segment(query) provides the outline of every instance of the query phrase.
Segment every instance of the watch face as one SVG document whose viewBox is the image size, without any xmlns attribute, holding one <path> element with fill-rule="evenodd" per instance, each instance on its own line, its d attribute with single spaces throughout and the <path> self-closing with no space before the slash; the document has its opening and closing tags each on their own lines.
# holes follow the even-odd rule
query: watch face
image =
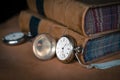
<svg viewBox="0 0 120 80">
<path fill-rule="evenodd" d="M 52 58 L 55 54 L 55 47 L 56 43 L 52 36 L 51 36 L 47 34 L 42 34 L 38 36 L 37 36 L 35 40 L 34 41 L 33 45 L 33 49 L 35 56 L 42 60 L 46 60 Z"/>
<path fill-rule="evenodd" d="M 5 39 L 8 40 L 16 40 L 21 38 L 25 35 L 24 34 L 20 32 L 15 32 L 17 33 L 12 33 L 5 36 Z"/>
<path fill-rule="evenodd" d="M 58 59 L 63 61 L 71 57 L 71 54 L 73 54 L 74 45 L 72 40 L 70 38 L 63 36 L 65 37 L 61 37 L 58 41 L 56 47 L 56 54 L 58 58 Z"/>
<path fill-rule="evenodd" d="M 9 34 L 5 36 L 4 35 L 3 41 L 8 44 L 11 45 L 17 44 L 23 42 L 25 38 L 25 34 L 21 32 L 14 32 Z"/>
</svg>

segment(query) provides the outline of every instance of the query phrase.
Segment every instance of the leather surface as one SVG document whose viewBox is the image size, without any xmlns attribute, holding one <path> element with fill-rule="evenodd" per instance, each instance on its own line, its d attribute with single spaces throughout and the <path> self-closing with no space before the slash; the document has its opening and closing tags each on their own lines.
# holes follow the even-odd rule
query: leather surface
<svg viewBox="0 0 120 80">
<path fill-rule="evenodd" d="M 62 24 L 67 26 L 68 28 L 72 29 L 77 32 L 85 36 L 89 36 L 90 35 L 86 34 L 84 26 L 85 26 L 85 19 L 84 21 L 87 12 L 90 8 L 101 7 L 110 5 L 114 4 L 118 4 L 120 2 L 117 0 L 113 0 L 115 1 L 111 0 L 104 1 L 96 0 L 95 2 L 92 0 L 88 1 L 84 2 L 86 1 L 76 0 L 44 0 L 44 12 L 47 17 L 56 21 Z M 31 9 L 33 11 L 38 12 L 34 10 L 34 9 L 36 5 L 35 1 L 30 0 L 26 0 L 28 1 L 29 9 Z M 101 32 L 99 32 L 98 35 L 101 35 Z M 108 33 L 109 31 L 107 31 L 104 34 Z M 90 34 L 94 36 L 96 34 Z M 111 29 L 110 32 L 111 31 L 112 31 Z M 31 5 L 33 6 L 30 6 Z"/>
<path fill-rule="evenodd" d="M 0 80 L 90 80 L 88 79 L 95 80 L 119 80 L 120 72 L 120 66 L 119 66 L 104 70 L 90 69 L 91 70 L 82 67 L 79 65 L 77 61 L 72 62 L 74 63 L 69 64 L 65 64 L 61 63 L 55 56 L 53 59 L 46 61 L 41 61 L 34 56 L 32 49 L 32 45 L 33 39 L 31 43 L 31 41 L 29 41 L 23 44 L 16 46 L 11 46 L 5 45 L 0 39 Z M 20 30 L 18 23 L 18 17 L 16 16 L 6 22 L 2 24 L 0 24 L 0 38 L 1 38 L 5 35 L 11 32 L 21 31 Z M 103 60 L 104 61 L 111 59 L 115 59 L 120 58 L 120 53 L 119 55 L 113 56 Z"/>
</svg>

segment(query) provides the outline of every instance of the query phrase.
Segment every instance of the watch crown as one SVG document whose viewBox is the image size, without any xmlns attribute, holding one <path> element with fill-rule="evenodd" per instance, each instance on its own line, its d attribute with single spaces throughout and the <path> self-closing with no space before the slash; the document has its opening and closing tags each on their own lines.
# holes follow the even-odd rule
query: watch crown
<svg viewBox="0 0 120 80">
<path fill-rule="evenodd" d="M 32 38 L 33 36 L 30 31 L 29 33 L 28 31 L 27 36 L 27 37 Z"/>
<path fill-rule="evenodd" d="M 81 53 L 82 52 L 82 48 L 83 47 L 79 46 L 75 48 L 74 49 L 75 53 Z"/>
</svg>

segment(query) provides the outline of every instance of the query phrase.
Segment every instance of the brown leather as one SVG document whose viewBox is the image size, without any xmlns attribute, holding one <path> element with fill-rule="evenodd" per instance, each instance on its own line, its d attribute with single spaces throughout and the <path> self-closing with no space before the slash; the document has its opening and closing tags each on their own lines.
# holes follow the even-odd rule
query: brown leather
<svg viewBox="0 0 120 80">
<path fill-rule="evenodd" d="M 35 13 L 27 11 L 21 11 L 19 18 L 19 23 L 21 31 L 26 32 L 26 31 L 29 32 L 29 25 L 31 17 L 31 16 L 35 16 L 39 19 L 41 19 L 41 20 L 38 26 L 38 32 L 39 34 L 44 33 L 48 33 L 53 36 L 56 40 L 60 38 L 61 36 L 65 35 L 69 35 L 73 37 L 77 42 L 78 45 L 84 44 L 84 42 L 89 38 L 86 38 L 83 36 L 79 34 L 78 33 L 71 30 L 66 27 L 63 26 L 50 20 L 46 18 L 44 18 Z"/>
<path fill-rule="evenodd" d="M 53 9 L 54 5 L 53 7 L 55 1 L 57 0 L 44 0 L 44 4 L 42 5 L 44 5 L 44 9 L 45 15 L 49 16 L 50 19 L 51 17 L 51 20 L 54 15 L 54 7 Z M 33 5 L 36 6 L 36 4 Z M 45 7 L 48 6 L 49 5 L 49 7 Z M 28 0 L 28 1 L 29 1 L 30 0 Z"/>
<path fill-rule="evenodd" d="M 60 23 L 65 24 L 65 13 L 67 9 L 67 5 L 73 0 L 64 0 L 66 1 L 62 0 L 55 0 L 53 6 L 52 4 L 53 8 L 53 15 L 51 19 L 55 18 L 53 19 Z M 46 1 L 45 4 L 48 3 L 47 0 L 44 1 Z M 49 7 L 49 5 L 44 6 L 47 7 Z M 47 11 L 49 9 L 44 10 Z M 47 12 L 44 13 L 49 14 Z M 48 14 L 47 16 L 49 17 Z"/>
<path fill-rule="evenodd" d="M 37 0 L 26 0 L 27 2 L 28 7 L 33 11 L 37 13 L 38 11 L 36 5 L 35 7 L 36 1 Z"/>
<path fill-rule="evenodd" d="M 107 2 L 103 3 L 105 1 L 99 1 L 101 0 L 95 1 L 100 4 L 95 5 L 94 3 L 88 4 L 83 1 L 79 0 L 44 0 L 44 10 L 47 17 L 56 21 L 66 26 L 71 29 L 72 29 L 77 32 L 80 33 L 80 34 L 86 36 L 90 36 L 88 35 L 87 35 L 84 28 L 85 22 L 84 23 L 85 19 L 84 21 L 87 12 L 90 8 L 101 7 L 109 5 L 116 4 L 120 3 L 119 1 L 111 1 L 111 0 L 106 3 Z M 29 5 L 34 5 L 35 8 L 36 4 L 34 2 L 34 0 L 33 0 L 33 4 L 31 0 L 27 0 Z M 109 32 L 110 34 L 111 30 L 110 33 L 108 30 L 107 32 L 101 33 L 102 32 L 97 33 L 97 35 L 105 34 Z M 92 36 L 96 35 L 96 34 L 92 34 Z M 33 8 L 30 7 L 31 11 Z"/>
<path fill-rule="evenodd" d="M 120 66 L 119 66 L 104 70 L 90 69 L 91 70 L 81 67 L 77 61 L 72 62 L 74 63 L 69 64 L 65 64 L 61 63 L 55 56 L 53 59 L 46 61 L 41 61 L 34 56 L 32 48 L 32 43 L 33 42 L 29 41 L 23 44 L 16 46 L 10 46 L 6 45 L 0 40 L 0 76 L 0 80 L 90 80 L 88 79 L 95 80 L 119 80 L 120 78 Z M 6 22 L 2 24 L 0 24 L 0 39 L 4 36 L 5 35 L 11 32 L 21 31 L 19 26 L 18 23 L 18 17 L 16 16 L 10 19 Z M 101 60 L 104 61 L 114 59 L 120 59 L 120 54 Z"/>
</svg>

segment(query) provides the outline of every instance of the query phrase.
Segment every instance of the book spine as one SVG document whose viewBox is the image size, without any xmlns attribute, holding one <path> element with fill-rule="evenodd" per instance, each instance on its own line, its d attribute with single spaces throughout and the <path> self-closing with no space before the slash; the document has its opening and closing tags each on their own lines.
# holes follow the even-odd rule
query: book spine
<svg viewBox="0 0 120 80">
<path fill-rule="evenodd" d="M 40 16 L 37 15 L 39 14 L 33 14 L 32 12 L 22 11 L 20 14 L 19 19 L 19 23 L 21 31 L 26 33 L 31 32 L 33 36 L 34 35 L 35 36 L 40 34 L 43 33 L 48 33 L 53 36 L 56 40 L 60 38 L 61 36 L 65 35 L 69 35 L 74 38 L 77 43 L 78 47 L 80 45 L 84 45 L 86 40 L 88 39 L 83 36 L 77 33 L 72 30 L 71 30 L 66 27 L 64 27 L 64 26 L 50 20 L 46 18 L 44 18 Z"/>
<path fill-rule="evenodd" d="M 22 32 L 26 33 L 27 34 L 29 31 L 34 38 L 38 34 L 38 31 L 37 31 L 38 30 L 38 26 L 41 21 L 41 19 L 39 19 L 33 16 L 31 16 L 31 14 L 27 14 L 27 13 L 29 13 L 29 12 L 22 11 L 19 16 L 19 25 Z M 27 14 L 27 15 L 26 14 Z M 31 17 L 30 16 L 31 16 Z"/>
<path fill-rule="evenodd" d="M 84 4 L 81 4 L 73 0 L 44 0 L 42 5 L 43 5 L 44 10 L 43 8 L 42 11 L 41 11 L 40 7 L 38 8 L 36 7 L 40 4 L 36 3 L 36 2 L 40 0 L 34 0 L 36 1 L 31 0 L 27 0 L 27 2 L 29 6 L 28 7 L 32 10 L 36 12 L 42 12 L 44 11 L 45 14 L 43 15 L 45 15 L 49 18 L 58 22 L 66 26 L 71 29 L 72 29 L 77 32 L 83 35 L 86 35 L 85 31 L 84 33 L 84 28 L 82 28 L 82 18 L 84 17 L 83 14 L 84 16 L 86 9 L 89 7 L 82 5 Z M 34 5 L 34 7 L 30 8 L 32 7 L 30 5 Z M 35 8 L 37 9 L 32 9 Z M 31 2 L 32 1 L 34 2 Z"/>
<path fill-rule="evenodd" d="M 89 40 L 86 44 L 84 50 L 84 54 L 83 52 L 84 57 L 83 58 L 85 59 L 82 59 L 86 62 L 91 62 L 107 56 L 110 56 L 113 55 L 118 53 L 116 52 L 120 52 L 120 32 L 118 31 L 116 32 L 110 33 L 100 37 Z"/>
<path fill-rule="evenodd" d="M 29 9 L 30 9 L 35 12 L 45 16 L 44 7 L 44 0 L 27 0 L 27 2 Z"/>
</svg>

